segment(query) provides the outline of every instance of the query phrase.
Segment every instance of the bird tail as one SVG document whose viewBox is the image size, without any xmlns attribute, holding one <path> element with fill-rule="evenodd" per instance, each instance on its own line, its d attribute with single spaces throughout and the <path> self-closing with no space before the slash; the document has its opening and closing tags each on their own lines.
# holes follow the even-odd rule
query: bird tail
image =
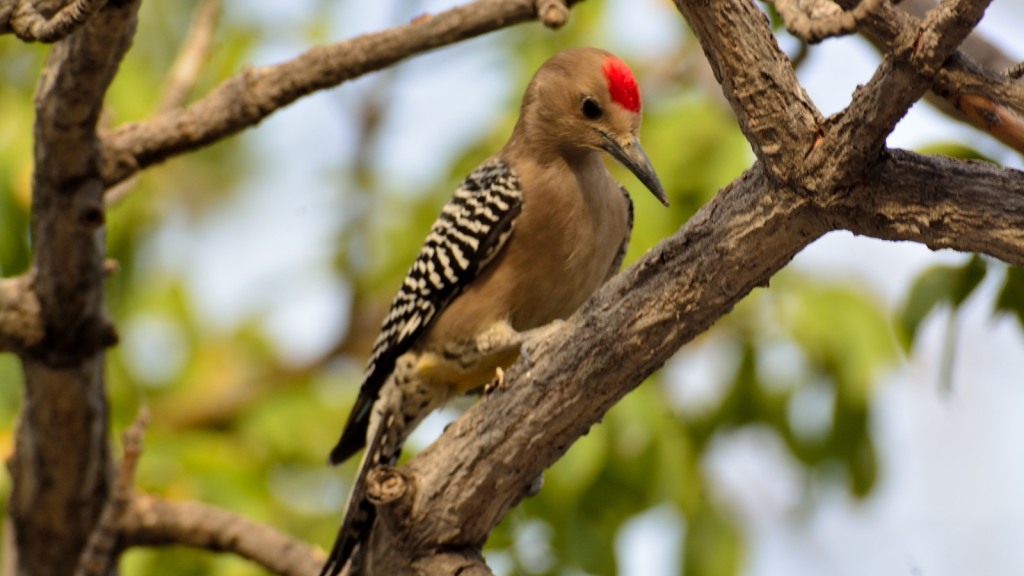
<svg viewBox="0 0 1024 576">
<path fill-rule="evenodd" d="M 359 544 L 364 541 L 376 518 L 376 509 L 366 496 L 366 478 L 369 472 L 378 465 L 395 465 L 407 436 L 424 417 L 447 400 L 450 389 L 436 386 L 418 376 L 413 369 L 414 360 L 406 354 L 382 387 L 367 416 L 359 419 L 367 422 L 368 444 L 364 453 L 347 502 L 341 526 L 321 576 L 337 576 L 351 559 Z"/>
<path fill-rule="evenodd" d="M 363 455 L 344 510 L 343 519 L 334 544 L 326 562 L 321 571 L 320 576 L 337 576 L 352 557 L 357 545 L 363 541 L 376 519 L 376 508 L 366 497 L 366 477 L 370 470 L 392 459 L 386 455 L 382 461 L 381 450 L 391 418 L 391 412 L 387 411 L 377 422 L 376 429 Z"/>
</svg>

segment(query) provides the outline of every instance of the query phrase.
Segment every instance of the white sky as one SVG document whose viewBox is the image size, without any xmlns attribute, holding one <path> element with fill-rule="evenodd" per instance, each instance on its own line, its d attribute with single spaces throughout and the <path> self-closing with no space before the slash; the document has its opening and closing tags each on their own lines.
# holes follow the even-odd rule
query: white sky
<svg viewBox="0 0 1024 576">
<path fill-rule="evenodd" d="M 990 318 L 996 279 L 989 278 L 963 314 L 951 396 L 938 391 L 936 374 L 946 322 L 940 314 L 926 322 L 912 357 L 881 383 L 873 411 L 873 431 L 881 462 L 880 482 L 868 501 L 858 504 L 838 490 L 823 489 L 812 512 L 800 507 L 802 482 L 796 467 L 776 440 L 754 429 L 718 439 L 704 463 L 717 497 L 725 499 L 747 532 L 750 550 L 745 573 L 750 576 L 855 575 L 959 576 L 965 574 L 1024 575 L 1024 341 L 1014 321 Z M 261 317 L 283 355 L 295 363 L 320 356 L 346 327 L 350 290 L 331 270 L 333 232 L 350 209 L 329 178 L 354 153 L 354 125 L 348 111 L 366 80 L 309 97 L 276 114 L 243 137 L 262 160 L 236 197 L 196 226 L 174 217 L 146 247 L 155 265 L 186 275 L 202 317 L 225 330 L 253 314 Z M 378 145 L 389 151 L 381 166 L 388 189 L 437 178 L 453 153 L 489 127 L 514 89 L 491 36 L 417 58 L 402 66 L 393 110 Z M 938 262 L 962 262 L 964 256 L 909 244 L 891 244 L 836 232 L 800 253 L 791 266 L 824 279 L 864 284 L 890 306 L 900 302 L 919 271 Z M 844 108 L 855 86 L 868 80 L 879 58 L 862 39 L 851 37 L 817 45 L 799 76 L 823 114 Z M 624 527 L 617 541 L 623 575 L 678 575 L 681 551 L 673 548 L 685 528 L 678 513 L 667 507 L 644 512 Z M 640 57 L 676 46 L 683 21 L 665 0 L 611 0 L 607 49 Z M 296 31 L 311 21 L 312 0 L 227 2 L 228 18 L 281 23 L 255 55 L 254 65 L 282 61 L 307 47 Z M 918 104 L 890 137 L 889 146 L 912 147 L 936 141 L 960 141 L 1019 168 L 1022 161 L 995 141 Z M 996 0 L 978 29 L 1017 59 L 1024 60 L 1024 0 Z M 330 22 L 331 38 L 342 38 L 391 25 L 391 2 L 339 2 Z M 671 368 L 675 372 L 698 368 L 692 352 Z M 456 2 L 431 0 L 423 10 L 435 12 Z M 423 435 L 437 434 L 441 420 L 425 422 Z M 132 351 L 132 330 L 125 332 L 125 350 Z"/>
</svg>

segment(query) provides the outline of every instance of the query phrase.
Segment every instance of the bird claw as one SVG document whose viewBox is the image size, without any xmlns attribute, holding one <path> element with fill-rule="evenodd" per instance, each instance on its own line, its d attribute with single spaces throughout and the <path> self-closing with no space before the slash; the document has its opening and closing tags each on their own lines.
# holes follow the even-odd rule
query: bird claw
<svg viewBox="0 0 1024 576">
<path fill-rule="evenodd" d="M 484 395 L 491 393 L 495 389 L 505 390 L 504 377 L 504 371 L 501 367 L 497 367 L 495 377 L 484 388 Z"/>
</svg>

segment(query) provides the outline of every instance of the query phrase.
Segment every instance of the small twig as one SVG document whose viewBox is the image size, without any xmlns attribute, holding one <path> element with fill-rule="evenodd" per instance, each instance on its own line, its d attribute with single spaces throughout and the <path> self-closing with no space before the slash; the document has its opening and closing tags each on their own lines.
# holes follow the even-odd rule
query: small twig
<svg viewBox="0 0 1024 576">
<path fill-rule="evenodd" d="M 1024 62 L 1021 62 L 1005 70 L 1004 73 L 1007 76 L 1014 79 L 1021 79 L 1024 75 Z"/>
<path fill-rule="evenodd" d="M 213 40 L 222 10 L 222 0 L 204 0 L 196 9 L 188 32 L 179 50 L 165 84 L 157 112 L 164 112 L 183 106 L 197 83 L 203 66 L 207 60 L 212 47 Z M 108 207 L 118 204 L 135 188 L 139 180 L 137 174 L 106 190 L 104 194 L 104 202 Z"/>
<path fill-rule="evenodd" d="M 162 99 L 157 111 L 162 112 L 182 106 L 195 86 L 202 68 L 209 56 L 212 47 L 212 43 L 222 11 L 222 0 L 203 0 L 196 9 L 188 33 L 179 50 L 164 88 Z"/>
<path fill-rule="evenodd" d="M 845 11 L 830 0 L 773 0 L 776 8 L 783 19 L 787 31 L 794 36 L 811 44 L 815 44 L 827 38 L 845 35 L 856 31 L 860 23 L 880 5 L 882 0 L 862 0 L 853 10 Z"/>
<path fill-rule="evenodd" d="M 809 43 L 805 40 L 798 38 L 800 42 L 797 54 L 791 59 L 791 64 L 794 70 L 798 69 L 806 60 L 809 54 Z"/>
<path fill-rule="evenodd" d="M 557 29 L 561 27 L 566 23 L 569 14 L 569 10 L 564 0 L 537 0 L 537 11 L 538 17 L 544 25 L 552 29 Z"/>
<path fill-rule="evenodd" d="M 124 519 L 131 503 L 134 490 L 134 477 L 137 462 L 143 450 L 143 437 L 150 418 L 148 407 L 142 406 L 135 420 L 124 433 L 124 455 L 118 470 L 116 482 L 101 514 L 100 519 L 90 537 L 86 547 L 81 555 L 75 576 L 103 576 L 106 572 Z"/>
<path fill-rule="evenodd" d="M 43 16 L 37 9 L 31 0 L 22 0 L 13 10 L 10 14 L 9 27 L 19 38 L 27 42 L 39 41 L 45 43 L 53 43 L 66 37 L 88 21 L 106 4 L 108 0 L 76 0 L 59 11 L 49 19 Z"/>
<path fill-rule="evenodd" d="M 296 58 L 276 65 L 247 69 L 226 80 L 208 94 L 192 103 L 185 109 L 166 112 L 144 121 L 126 124 L 102 136 L 103 178 L 109 188 L 140 170 L 178 155 L 201 148 L 255 125 L 274 112 L 304 96 L 378 70 L 424 52 L 537 18 L 537 7 L 534 0 L 476 0 L 410 23 L 333 44 L 316 46 Z M 568 7 L 581 0 L 564 0 Z"/>
</svg>

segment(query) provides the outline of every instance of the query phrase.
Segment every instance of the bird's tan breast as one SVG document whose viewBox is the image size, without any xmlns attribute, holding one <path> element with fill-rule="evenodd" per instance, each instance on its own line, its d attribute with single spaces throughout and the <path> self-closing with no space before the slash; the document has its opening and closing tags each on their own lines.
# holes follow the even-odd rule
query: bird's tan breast
<svg viewBox="0 0 1024 576">
<path fill-rule="evenodd" d="M 599 164 L 581 175 L 568 170 L 520 169 L 523 197 L 522 212 L 515 222 L 512 234 L 501 254 L 438 317 L 424 340 L 424 348 L 482 332 L 498 320 L 508 320 L 516 331 L 528 330 L 571 315 L 603 283 L 627 233 L 627 203 L 618 187 L 597 156 Z"/>
</svg>

